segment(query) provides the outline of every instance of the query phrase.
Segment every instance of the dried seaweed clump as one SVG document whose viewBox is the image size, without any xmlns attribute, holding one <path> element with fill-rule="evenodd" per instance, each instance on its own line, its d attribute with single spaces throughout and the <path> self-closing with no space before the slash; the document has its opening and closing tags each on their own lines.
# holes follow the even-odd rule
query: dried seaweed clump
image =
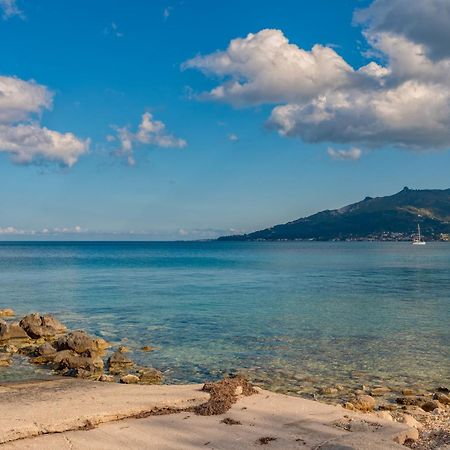
<svg viewBox="0 0 450 450">
<path fill-rule="evenodd" d="M 196 414 L 206 416 L 223 414 L 228 411 L 237 400 L 239 395 L 249 396 L 258 393 L 249 382 L 243 377 L 238 376 L 236 377 L 229 377 L 217 382 L 206 382 L 202 390 L 208 392 L 210 395 L 210 399 L 205 403 L 193 408 L 193 410 Z"/>
</svg>

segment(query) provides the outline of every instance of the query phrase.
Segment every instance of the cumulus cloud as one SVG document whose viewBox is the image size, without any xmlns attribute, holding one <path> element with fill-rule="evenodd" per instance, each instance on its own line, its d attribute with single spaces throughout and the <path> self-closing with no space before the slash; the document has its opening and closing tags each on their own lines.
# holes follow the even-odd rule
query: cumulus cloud
<svg viewBox="0 0 450 450">
<path fill-rule="evenodd" d="M 228 135 L 228 140 L 232 142 L 236 142 L 239 141 L 239 137 L 236 134 L 232 133 Z"/>
<path fill-rule="evenodd" d="M 347 150 L 337 149 L 335 149 L 331 147 L 330 147 L 326 150 L 331 159 L 344 161 L 348 160 L 353 161 L 358 160 L 361 158 L 362 154 L 362 150 L 356 147 L 351 148 Z"/>
<path fill-rule="evenodd" d="M 446 0 L 401 0 L 394 2 L 387 0 L 375 0 L 369 8 L 355 12 L 355 22 L 363 26 L 363 32 L 368 44 L 378 58 L 357 69 L 348 63 L 332 48 L 315 44 L 309 51 L 289 42 L 281 31 L 266 29 L 246 37 L 232 40 L 226 50 L 194 57 L 183 64 L 183 69 L 194 68 L 220 81 L 212 90 L 198 94 L 198 98 L 224 102 L 241 107 L 273 103 L 273 109 L 266 124 L 283 136 L 298 137 L 307 142 L 329 142 L 371 147 L 391 146 L 416 149 L 445 148 L 450 147 L 450 51 L 445 37 L 450 33 L 450 3 Z M 432 32 L 434 19 L 437 25 Z"/>
<path fill-rule="evenodd" d="M 20 164 L 26 164 L 44 162 L 55 162 L 70 167 L 75 164 L 80 156 L 86 152 L 89 146 L 89 140 L 80 140 L 71 133 L 60 133 L 35 124 L 20 124 L 16 126 L 4 125 L 0 125 L 0 153 L 3 152 L 9 153 L 13 161 Z"/>
<path fill-rule="evenodd" d="M 26 81 L 13 77 L 0 76 L 0 153 L 7 153 L 15 163 L 24 164 L 51 162 L 70 167 L 75 164 L 80 156 L 88 151 L 89 145 L 89 140 L 81 140 L 71 133 L 61 133 L 41 126 L 39 122 L 42 111 L 52 108 L 53 93 L 44 86 L 32 81 Z"/>
<path fill-rule="evenodd" d="M 155 119 L 151 113 L 147 112 L 142 115 L 141 122 L 136 132 L 133 132 L 127 127 L 116 128 L 117 134 L 117 139 L 120 143 L 120 147 L 118 151 L 118 155 L 126 155 L 129 166 L 135 164 L 134 151 L 135 145 L 148 145 L 163 148 L 184 148 L 187 144 L 186 140 L 178 138 L 167 132 L 165 124 L 161 121 Z M 113 141 L 110 136 L 109 141 Z"/>
<path fill-rule="evenodd" d="M 23 13 L 19 8 L 16 0 L 0 0 L 0 8 L 2 11 L 2 16 L 4 20 L 6 20 L 12 17 L 17 16 L 21 18 L 24 18 Z"/>
</svg>

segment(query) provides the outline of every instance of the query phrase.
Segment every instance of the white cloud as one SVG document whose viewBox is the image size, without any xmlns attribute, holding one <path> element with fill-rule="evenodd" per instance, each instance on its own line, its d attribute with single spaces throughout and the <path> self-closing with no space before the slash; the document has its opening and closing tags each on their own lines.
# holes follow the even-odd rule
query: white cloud
<svg viewBox="0 0 450 450">
<path fill-rule="evenodd" d="M 104 34 L 107 35 L 113 35 L 119 38 L 123 37 L 124 36 L 123 32 L 120 31 L 117 24 L 115 22 L 111 22 L 111 24 L 107 26 L 104 30 Z"/>
<path fill-rule="evenodd" d="M 339 160 L 343 161 L 348 160 L 353 161 L 358 160 L 361 158 L 362 154 L 362 150 L 356 147 L 351 148 L 347 150 L 337 149 L 335 149 L 331 147 L 330 146 L 327 150 L 328 155 L 333 159 L 335 160 Z"/>
<path fill-rule="evenodd" d="M 172 12 L 173 8 L 174 7 L 169 6 L 169 7 L 164 8 L 163 13 L 163 17 L 165 21 L 168 19 Z"/>
<path fill-rule="evenodd" d="M 52 105 L 53 93 L 44 86 L 40 85 L 33 81 L 24 81 L 15 77 L 0 76 L 0 123 L 10 122 L 14 122 L 27 119 L 30 114 L 36 114 L 40 113 L 45 109 L 50 109 Z"/>
<path fill-rule="evenodd" d="M 394 2 L 390 0 L 377 0 L 367 9 L 357 12 L 354 19 L 364 26 L 363 33 L 370 47 L 380 57 L 359 68 L 352 67 L 332 48 L 316 45 L 309 51 L 290 43 L 280 30 L 264 30 L 246 37 L 232 40 L 226 50 L 192 58 L 183 64 L 183 68 L 194 68 L 219 79 L 219 84 L 208 92 L 198 94 L 197 98 L 225 102 L 239 107 L 263 104 L 274 104 L 267 125 L 283 136 L 298 137 L 307 142 L 327 142 L 372 147 L 390 146 L 419 149 L 450 148 L 450 51 L 445 38 L 450 31 L 450 0 L 401 0 Z M 437 30 L 431 30 L 434 20 Z M 421 13 L 427 25 L 423 26 Z"/>
<path fill-rule="evenodd" d="M 23 12 L 21 11 L 17 5 L 17 0 L 0 0 L 0 8 L 2 11 L 2 16 L 4 20 L 6 20 L 12 17 L 17 16 L 21 18 L 24 18 Z"/>
<path fill-rule="evenodd" d="M 154 119 L 152 114 L 147 112 L 142 115 L 141 122 L 136 133 L 131 132 L 128 127 L 116 128 L 117 132 L 117 138 L 120 143 L 120 148 L 117 152 L 121 155 L 127 155 L 127 160 L 129 165 L 135 165 L 134 150 L 135 145 L 148 145 L 163 148 L 184 148 L 187 144 L 186 140 L 178 138 L 167 132 L 165 124 L 161 121 Z"/>
<path fill-rule="evenodd" d="M 239 141 L 239 137 L 236 134 L 232 133 L 228 135 L 228 140 L 233 141 L 231 142 L 235 142 Z"/>
<path fill-rule="evenodd" d="M 88 151 L 89 144 L 89 140 L 81 140 L 77 138 L 71 133 L 61 133 L 33 124 L 20 124 L 15 126 L 7 125 L 0 125 L 0 152 L 7 152 L 11 157 L 14 162 L 21 164 L 39 163 L 43 161 L 50 162 L 55 162 L 70 167 L 75 164 L 80 156 Z"/>
<path fill-rule="evenodd" d="M 73 166 L 81 155 L 87 152 L 89 147 L 89 140 L 81 140 L 71 133 L 61 133 L 41 126 L 36 119 L 40 119 L 42 112 L 52 108 L 53 94 L 48 88 L 33 81 L 26 81 L 13 77 L 0 76 L 0 152 L 9 154 L 13 162 L 20 164 L 51 162 L 66 166 Z"/>
<path fill-rule="evenodd" d="M 40 230 L 29 230 L 17 228 L 12 226 L 0 227 L 0 235 L 27 235 L 31 236 L 48 235 L 73 234 L 85 233 L 89 230 L 85 229 L 84 230 L 81 226 L 77 225 L 72 227 L 62 227 L 44 228 Z"/>
</svg>

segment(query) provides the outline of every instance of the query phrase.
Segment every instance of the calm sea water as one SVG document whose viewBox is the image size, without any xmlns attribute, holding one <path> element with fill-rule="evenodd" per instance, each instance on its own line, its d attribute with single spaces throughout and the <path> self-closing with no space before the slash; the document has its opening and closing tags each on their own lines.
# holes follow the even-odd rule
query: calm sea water
<svg viewBox="0 0 450 450">
<path fill-rule="evenodd" d="M 12 307 L 20 314 L 36 311 L 53 313 L 71 328 L 87 330 L 116 344 L 124 344 L 134 350 L 133 356 L 140 364 L 160 368 L 169 382 L 199 382 L 241 369 L 272 389 L 295 392 L 306 383 L 366 383 L 387 382 L 400 385 L 442 385 L 450 382 L 450 243 L 431 243 L 424 247 L 415 247 L 407 243 L 244 243 L 205 242 L 201 243 L 0 243 L 0 307 Z M 38 375 L 28 365 L 18 362 L 10 369 L 0 369 L 0 379 L 24 378 Z M 154 345 L 159 349 L 148 354 L 139 350 L 142 345 Z"/>
</svg>

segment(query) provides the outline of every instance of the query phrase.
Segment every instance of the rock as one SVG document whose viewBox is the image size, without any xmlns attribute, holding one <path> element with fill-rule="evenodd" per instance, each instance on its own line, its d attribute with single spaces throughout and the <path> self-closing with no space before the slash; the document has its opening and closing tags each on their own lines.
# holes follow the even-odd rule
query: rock
<svg viewBox="0 0 450 450">
<path fill-rule="evenodd" d="M 393 418 L 391 414 L 387 411 L 380 411 L 376 413 L 376 416 L 380 418 L 381 419 L 388 421 L 393 421 Z"/>
<path fill-rule="evenodd" d="M 64 350 L 56 353 L 53 358 L 53 367 L 62 374 L 72 376 L 83 378 L 92 378 L 99 377 L 103 370 L 103 362 L 100 357 L 82 356 L 70 350 Z"/>
<path fill-rule="evenodd" d="M 134 362 L 130 359 L 122 352 L 117 351 L 111 355 L 108 360 L 108 368 L 110 372 L 114 374 L 118 374 L 122 373 L 131 368 L 134 367 Z"/>
<path fill-rule="evenodd" d="M 379 405 L 379 407 L 380 410 L 393 411 L 397 409 L 397 406 L 393 404 L 389 403 L 386 403 Z"/>
<path fill-rule="evenodd" d="M 446 387 L 442 386 L 439 387 L 435 390 L 438 392 L 439 392 L 443 393 L 448 394 L 450 393 L 450 389 Z"/>
<path fill-rule="evenodd" d="M 396 402 L 401 405 L 406 405 L 419 406 L 424 402 L 424 398 L 420 397 L 413 397 L 407 396 L 405 397 L 400 397 L 396 399 Z"/>
<path fill-rule="evenodd" d="M 149 368 L 145 369 L 139 370 L 139 380 L 141 384 L 158 384 L 162 382 L 164 377 L 163 378 L 163 374 L 159 371 L 155 369 L 151 368 Z"/>
<path fill-rule="evenodd" d="M 433 399 L 439 401 L 441 404 L 446 405 L 450 405 L 450 396 L 440 392 L 438 392 L 433 395 Z"/>
<path fill-rule="evenodd" d="M 355 408 L 362 411 L 369 411 L 373 410 L 376 404 L 376 402 L 374 398 L 368 395 L 358 395 L 354 401 L 352 402 Z"/>
<path fill-rule="evenodd" d="M 149 345 L 141 347 L 141 350 L 145 352 L 150 352 L 155 350 L 156 348 L 157 347 L 147 346 Z"/>
<path fill-rule="evenodd" d="M 237 386 L 234 393 L 235 396 L 239 396 L 243 394 L 243 387 L 241 386 Z"/>
<path fill-rule="evenodd" d="M 34 313 L 24 317 L 20 322 L 20 326 L 22 327 L 31 338 L 36 339 L 43 337 L 45 338 L 49 337 L 53 337 L 63 333 L 68 329 L 65 326 L 52 316 L 50 315 L 46 315 L 42 316 L 36 313 Z"/>
<path fill-rule="evenodd" d="M 16 346 L 11 344 L 7 344 L 0 347 L 0 352 L 11 354 L 17 353 L 19 350 L 20 349 Z"/>
<path fill-rule="evenodd" d="M 439 401 L 435 400 L 430 400 L 420 405 L 423 410 L 427 412 L 429 412 L 433 411 L 438 408 L 441 408 L 442 406 Z"/>
<path fill-rule="evenodd" d="M 387 387 L 381 386 L 383 387 L 376 387 L 371 390 L 370 394 L 373 396 L 382 396 L 392 391 Z"/>
<path fill-rule="evenodd" d="M 355 406 L 351 402 L 347 402 L 345 403 L 344 403 L 343 407 L 348 410 L 353 410 L 351 411 L 355 410 Z"/>
<path fill-rule="evenodd" d="M 0 367 L 7 367 L 11 365 L 11 360 L 9 355 L 7 354 L 0 354 Z"/>
<path fill-rule="evenodd" d="M 0 309 L 0 317 L 14 317 L 15 315 L 15 313 L 13 309 L 7 308 L 5 309 Z"/>
<path fill-rule="evenodd" d="M 411 427 L 406 430 L 399 433 L 395 436 L 393 440 L 402 446 L 406 441 L 410 441 L 414 442 L 418 440 L 419 438 L 419 431 L 415 428 Z"/>
<path fill-rule="evenodd" d="M 128 347 L 124 346 L 119 346 L 118 349 L 119 352 L 122 353 L 129 353 L 130 351 L 130 349 Z"/>
<path fill-rule="evenodd" d="M 47 356 L 54 355 L 56 352 L 56 350 L 50 343 L 46 342 L 42 344 L 37 348 L 36 353 L 40 356 Z"/>
<path fill-rule="evenodd" d="M 108 344 L 102 339 L 94 338 L 90 336 L 84 331 L 74 331 L 62 336 L 57 340 L 55 344 L 56 348 L 60 351 L 65 350 L 72 350 L 77 353 L 81 355 L 89 356 L 93 356 L 103 352 L 107 348 Z"/>
<path fill-rule="evenodd" d="M 105 382 L 114 382 L 115 380 L 114 376 L 112 375 L 102 374 L 99 379 L 98 381 Z"/>
<path fill-rule="evenodd" d="M 406 415 L 401 416 L 399 421 L 402 423 L 406 424 L 407 426 L 415 428 L 420 431 L 423 427 L 423 424 L 418 421 L 412 416 L 408 414 L 404 414 Z"/>
<path fill-rule="evenodd" d="M 319 392 L 320 395 L 334 395 L 338 393 L 338 389 L 334 387 L 326 387 L 320 389 Z"/>
<path fill-rule="evenodd" d="M 29 337 L 27 333 L 16 323 L 8 323 L 0 319 L 0 341 L 18 340 L 21 341 L 29 341 Z"/>
<path fill-rule="evenodd" d="M 411 390 L 413 389 L 406 388 L 401 391 L 402 395 L 406 396 L 410 396 L 415 394 L 415 391 Z"/>
<path fill-rule="evenodd" d="M 139 383 L 140 380 L 138 376 L 131 374 L 127 374 L 129 375 L 122 376 L 120 379 L 120 383 L 127 384 L 135 384 Z"/>
</svg>

